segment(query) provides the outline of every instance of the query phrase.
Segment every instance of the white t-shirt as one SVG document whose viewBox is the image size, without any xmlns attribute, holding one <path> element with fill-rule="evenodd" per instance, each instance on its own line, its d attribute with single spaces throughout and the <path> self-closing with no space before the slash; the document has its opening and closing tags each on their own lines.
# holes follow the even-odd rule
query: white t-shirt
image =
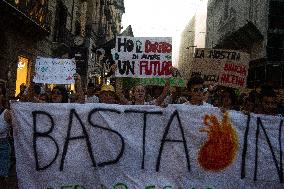
<svg viewBox="0 0 284 189">
<path fill-rule="evenodd" d="M 156 105 L 156 100 L 151 100 L 153 101 L 145 102 L 144 103 L 143 105 Z M 134 102 L 131 101 L 128 101 L 128 105 L 133 105 L 137 105 L 132 103 Z"/>
<path fill-rule="evenodd" d="M 87 103 L 99 103 L 99 99 L 95 94 L 94 96 L 88 97 L 87 98 L 86 104 Z"/>
<path fill-rule="evenodd" d="M 208 103 L 204 102 L 200 105 L 198 106 L 211 107 L 215 107 L 212 105 Z M 189 105 L 193 105 L 188 101 L 183 104 Z"/>
<path fill-rule="evenodd" d="M 4 115 L 7 110 L 5 110 L 1 113 L 0 118 L 0 139 L 7 138 L 9 130 L 9 126 L 7 122 L 5 121 L 4 116 Z"/>
</svg>

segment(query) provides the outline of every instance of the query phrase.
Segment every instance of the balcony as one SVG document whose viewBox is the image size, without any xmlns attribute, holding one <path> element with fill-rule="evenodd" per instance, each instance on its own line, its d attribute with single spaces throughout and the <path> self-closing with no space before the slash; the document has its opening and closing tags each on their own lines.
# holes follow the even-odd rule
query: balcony
<svg viewBox="0 0 284 189">
<path fill-rule="evenodd" d="M 57 32 L 54 39 L 54 42 L 58 43 L 63 44 L 68 47 L 72 47 L 74 44 L 74 35 L 65 27 L 61 27 Z"/>
<path fill-rule="evenodd" d="M 26 31 L 26 33 L 34 33 L 36 32 L 41 34 L 43 33 L 48 35 L 50 33 L 51 13 L 48 9 L 48 0 L 36 1 L 23 0 L 19 1 L 13 0 L 0 0 L 0 7 L 1 11 L 0 13 L 1 21 L 18 30 L 19 23 L 22 27 L 23 31 Z"/>
<path fill-rule="evenodd" d="M 96 23 L 92 23 L 94 24 L 90 24 L 86 25 L 86 36 L 93 38 L 95 40 L 97 44 L 102 44 L 106 42 L 107 32 L 107 31 L 106 27 L 101 25 L 102 24 Z"/>
<path fill-rule="evenodd" d="M 53 42 L 53 52 L 54 56 L 60 57 L 65 54 L 71 52 L 71 49 L 74 45 L 74 35 L 65 27 L 60 27 L 60 29 L 56 31 Z"/>
</svg>

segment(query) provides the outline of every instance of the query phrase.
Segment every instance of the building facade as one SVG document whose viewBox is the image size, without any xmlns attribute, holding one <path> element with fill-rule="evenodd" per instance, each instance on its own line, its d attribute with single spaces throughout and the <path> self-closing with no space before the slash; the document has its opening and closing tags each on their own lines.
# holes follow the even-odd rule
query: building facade
<svg viewBox="0 0 284 189">
<path fill-rule="evenodd" d="M 284 14 L 284 2 L 280 0 L 267 0 L 263 1 L 251 0 L 210 0 L 208 4 L 207 30 L 206 35 L 206 47 L 211 48 L 216 48 L 240 50 L 250 54 L 250 66 L 248 78 L 248 87 L 257 87 L 265 83 L 269 83 L 277 87 L 283 87 L 283 65 L 284 55 L 283 51 L 284 47 L 284 26 L 283 22 Z"/>
<path fill-rule="evenodd" d="M 195 14 L 191 19 L 188 24 L 185 28 L 182 34 L 181 41 L 181 43 L 179 53 L 179 60 L 178 67 L 181 73 L 184 78 L 189 79 L 191 76 L 192 67 L 193 61 L 193 57 L 195 48 L 204 48 L 205 46 L 206 23 L 207 11 L 207 0 L 202 0 L 204 1 L 200 2 L 199 6 Z"/>
<path fill-rule="evenodd" d="M 110 66 L 112 63 L 111 49 L 115 47 L 115 37 L 120 33 L 123 28 L 121 23 L 122 19 L 122 16 L 125 11 L 124 0 L 100 0 L 94 2 L 94 8 L 89 9 L 88 15 L 89 19 L 88 19 L 86 27 L 87 35 L 88 52 L 90 56 L 88 57 L 87 80 L 88 83 L 101 84 L 106 82 L 104 76 L 109 70 Z"/>
<path fill-rule="evenodd" d="M 37 56 L 60 58 L 75 58 L 76 62 L 77 72 L 81 75 L 84 86 L 86 84 L 88 76 L 88 66 L 95 56 L 93 49 L 107 41 L 120 32 L 121 27 L 121 17 L 124 11 L 124 7 L 123 0 L 111 1 L 113 0 L 41 0 L 37 1 L 23 0 L 0 0 L 0 23 L 2 26 L 0 29 L 0 60 L 0 82 L 4 84 L 9 90 L 8 92 L 10 96 L 14 96 L 19 92 L 19 88 L 22 83 L 29 85 L 32 79 L 32 75 Z"/>
<path fill-rule="evenodd" d="M 191 75 L 191 69 L 193 61 L 193 57 L 195 44 L 195 31 L 196 17 L 194 16 L 186 27 L 182 33 L 181 42 L 179 52 L 179 56 L 178 69 L 179 69 L 181 74 L 185 79 L 189 79 Z"/>
</svg>

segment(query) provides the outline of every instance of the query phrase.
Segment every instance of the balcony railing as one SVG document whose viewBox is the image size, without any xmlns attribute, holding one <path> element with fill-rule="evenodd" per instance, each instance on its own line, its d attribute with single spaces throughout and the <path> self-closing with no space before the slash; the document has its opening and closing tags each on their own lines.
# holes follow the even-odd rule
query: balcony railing
<svg viewBox="0 0 284 189">
<path fill-rule="evenodd" d="M 29 18 L 33 21 L 38 25 L 45 29 L 45 30 L 50 31 L 50 27 L 51 15 L 50 11 L 48 9 L 48 0 L 35 1 L 25 0 L 2 0 L 3 2 L 12 7 L 19 12 Z"/>
</svg>

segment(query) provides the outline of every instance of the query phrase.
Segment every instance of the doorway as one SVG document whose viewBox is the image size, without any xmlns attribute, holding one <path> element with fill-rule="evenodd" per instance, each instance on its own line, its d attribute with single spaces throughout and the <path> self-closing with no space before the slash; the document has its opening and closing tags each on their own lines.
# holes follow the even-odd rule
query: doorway
<svg viewBox="0 0 284 189">
<path fill-rule="evenodd" d="M 30 61 L 28 58 L 21 56 L 19 56 L 18 59 L 17 73 L 16 84 L 16 91 L 15 96 L 17 96 L 20 92 L 20 85 L 23 84 L 27 85 L 28 68 Z"/>
</svg>

